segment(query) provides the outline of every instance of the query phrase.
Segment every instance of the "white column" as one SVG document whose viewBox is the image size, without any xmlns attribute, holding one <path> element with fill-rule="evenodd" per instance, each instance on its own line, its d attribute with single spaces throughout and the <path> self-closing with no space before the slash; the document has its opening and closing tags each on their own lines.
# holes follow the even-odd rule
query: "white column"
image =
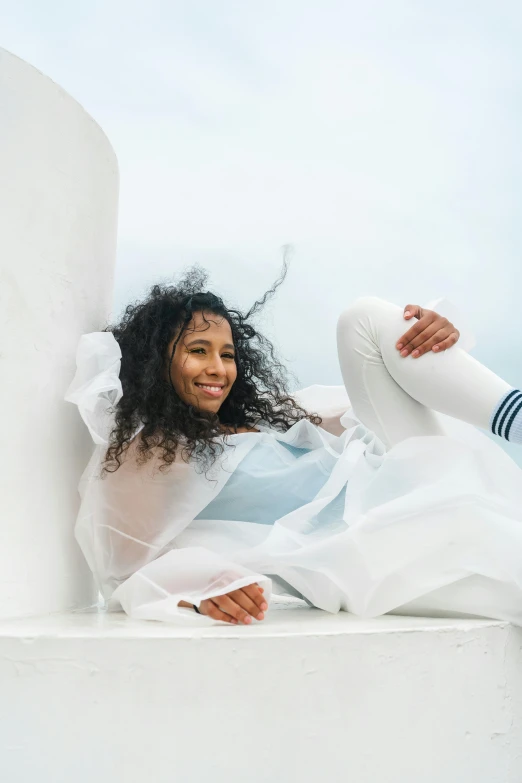
<svg viewBox="0 0 522 783">
<path fill-rule="evenodd" d="M 63 401 L 64 392 L 73 375 L 76 344 L 81 333 L 104 328 L 111 304 L 117 225 L 118 171 L 116 156 L 103 132 L 82 107 L 57 85 L 28 64 L 0 49 L 0 404 L 1 426 L 0 453 L 0 618 L 58 611 L 87 603 L 91 596 L 91 580 L 73 538 L 73 525 L 78 506 L 77 483 L 92 447 L 76 409 Z"/>
</svg>

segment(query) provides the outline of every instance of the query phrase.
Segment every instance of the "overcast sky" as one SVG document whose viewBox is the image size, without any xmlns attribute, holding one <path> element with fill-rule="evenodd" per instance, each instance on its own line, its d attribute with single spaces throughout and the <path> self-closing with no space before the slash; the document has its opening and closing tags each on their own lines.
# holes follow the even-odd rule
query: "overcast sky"
<svg viewBox="0 0 522 783">
<path fill-rule="evenodd" d="M 291 243 L 295 249 L 290 275 L 276 302 L 267 310 L 264 324 L 302 384 L 340 382 L 335 349 L 335 322 L 339 311 L 358 295 L 376 294 L 404 304 L 448 295 L 471 321 L 480 342 L 474 353 L 514 385 L 522 384 L 521 236 L 522 183 L 522 4 L 516 0 L 356 0 L 266 0 L 262 3 L 226 0 L 162 1 L 97 0 L 81 3 L 62 0 L 1 0 L 0 45 L 32 63 L 71 93 L 103 127 L 117 152 L 121 171 L 120 219 L 115 311 L 153 282 L 176 274 L 194 260 L 209 268 L 214 288 L 233 303 L 247 307 L 278 275 L 281 245 Z"/>
</svg>

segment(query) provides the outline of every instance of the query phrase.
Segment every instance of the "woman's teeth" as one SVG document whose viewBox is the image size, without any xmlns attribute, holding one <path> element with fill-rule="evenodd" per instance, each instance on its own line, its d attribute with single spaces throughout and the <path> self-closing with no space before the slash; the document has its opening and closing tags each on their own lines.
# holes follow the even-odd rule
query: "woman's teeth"
<svg viewBox="0 0 522 783">
<path fill-rule="evenodd" d="M 223 391 L 223 387 L 219 386 L 204 385 L 200 384 L 194 384 L 199 388 L 203 390 L 209 394 L 216 397 L 221 395 Z"/>
</svg>

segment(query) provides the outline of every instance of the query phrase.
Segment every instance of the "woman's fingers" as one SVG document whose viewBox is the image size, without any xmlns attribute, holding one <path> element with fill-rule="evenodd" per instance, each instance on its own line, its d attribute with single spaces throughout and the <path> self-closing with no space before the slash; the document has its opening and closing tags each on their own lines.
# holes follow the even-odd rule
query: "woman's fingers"
<svg viewBox="0 0 522 783">
<path fill-rule="evenodd" d="M 433 336 L 425 341 L 423 344 L 413 350 L 411 354 L 414 359 L 419 357 L 428 352 L 432 350 L 435 345 L 439 345 L 446 335 L 447 334 L 446 330 L 437 330 Z"/>
<path fill-rule="evenodd" d="M 243 587 L 241 590 L 246 594 L 248 598 L 252 600 L 257 607 L 262 611 L 266 610 L 268 607 L 261 588 L 257 584 L 253 584 Z"/>
<path fill-rule="evenodd" d="M 456 344 L 459 339 L 460 335 L 459 330 L 453 330 L 449 336 L 445 339 L 439 342 L 433 346 L 432 350 L 435 352 L 441 352 L 451 347 Z"/>
<path fill-rule="evenodd" d="M 437 331 L 442 327 L 446 326 L 448 322 L 444 319 L 435 318 L 431 317 L 436 314 L 430 312 L 426 314 L 409 329 L 398 341 L 396 345 L 397 349 L 400 350 L 402 356 L 406 356 L 432 336 Z"/>
<path fill-rule="evenodd" d="M 259 620 L 264 619 L 264 610 L 268 608 L 267 603 L 262 599 L 262 595 L 259 600 L 255 595 L 254 600 L 250 597 L 245 588 L 230 593 L 229 595 L 233 600 L 253 617 Z"/>
<path fill-rule="evenodd" d="M 238 622 L 248 624 L 252 622 L 252 617 L 249 612 L 242 608 L 242 606 L 235 600 L 228 595 L 214 597 L 213 600 L 220 609 L 238 620 Z M 256 617 L 260 610 L 255 609 Z"/>
<path fill-rule="evenodd" d="M 422 317 L 423 312 L 421 306 L 409 304 L 404 309 L 404 315 L 405 319 L 409 320 L 410 318 L 415 317 L 419 319 Z"/>
<path fill-rule="evenodd" d="M 237 619 L 221 610 L 214 602 L 213 599 L 204 599 L 199 606 L 200 613 L 208 616 L 213 619 L 236 624 L 238 623 Z"/>
<path fill-rule="evenodd" d="M 255 583 L 226 594 L 202 601 L 199 606 L 200 612 L 214 619 L 234 623 L 241 623 L 250 624 L 253 617 L 259 620 L 264 619 L 264 612 L 268 607 L 261 588 Z"/>
<path fill-rule="evenodd" d="M 419 347 L 414 349 L 412 353 L 412 358 L 418 358 L 424 354 L 432 350 L 439 353 L 453 346 L 457 342 L 459 335 L 452 325 L 448 328 L 437 330 L 436 333 Z"/>
</svg>

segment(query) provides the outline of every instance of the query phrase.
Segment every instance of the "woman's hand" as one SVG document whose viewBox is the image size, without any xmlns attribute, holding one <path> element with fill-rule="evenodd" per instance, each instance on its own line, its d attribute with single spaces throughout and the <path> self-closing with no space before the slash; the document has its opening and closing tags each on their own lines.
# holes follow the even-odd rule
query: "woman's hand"
<svg viewBox="0 0 522 783">
<path fill-rule="evenodd" d="M 401 352 L 401 356 L 405 357 L 411 354 L 414 359 L 431 350 L 439 353 L 455 345 L 460 336 L 460 332 L 445 318 L 430 310 L 424 309 L 417 305 L 406 305 L 404 313 L 405 319 L 418 318 L 414 325 L 397 341 L 396 348 Z"/>
<path fill-rule="evenodd" d="M 216 596 L 210 599 L 203 600 L 198 607 L 200 612 L 214 619 L 236 624 L 241 623 L 248 624 L 252 623 L 252 618 L 259 620 L 264 619 L 264 612 L 268 607 L 263 595 L 263 590 L 256 582 L 245 587 L 220 596 Z"/>
</svg>

